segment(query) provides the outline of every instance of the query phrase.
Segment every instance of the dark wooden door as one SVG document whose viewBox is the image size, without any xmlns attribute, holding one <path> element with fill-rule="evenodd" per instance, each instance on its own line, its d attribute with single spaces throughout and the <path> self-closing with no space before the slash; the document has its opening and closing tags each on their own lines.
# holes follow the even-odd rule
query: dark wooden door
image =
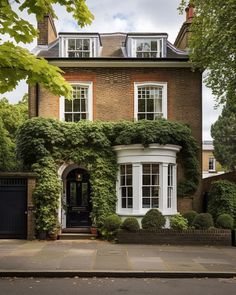
<svg viewBox="0 0 236 295">
<path fill-rule="evenodd" d="M 15 178 L 0 178 L 0 238 L 26 238 L 27 232 L 27 211 L 26 213 L 27 207 L 27 179 Z"/>
<path fill-rule="evenodd" d="M 91 206 L 90 201 L 90 190 L 89 175 L 86 170 L 80 169 L 75 169 L 68 174 L 67 179 L 67 227 L 79 227 L 88 226 L 91 224 L 90 217 Z"/>
</svg>

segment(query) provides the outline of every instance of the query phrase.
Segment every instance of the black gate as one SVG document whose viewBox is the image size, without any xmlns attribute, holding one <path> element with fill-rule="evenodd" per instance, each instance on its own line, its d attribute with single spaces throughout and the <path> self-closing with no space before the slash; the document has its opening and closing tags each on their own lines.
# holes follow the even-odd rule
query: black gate
<svg viewBox="0 0 236 295">
<path fill-rule="evenodd" d="M 25 239 L 27 235 L 27 178 L 0 178 L 0 238 L 20 238 Z"/>
</svg>

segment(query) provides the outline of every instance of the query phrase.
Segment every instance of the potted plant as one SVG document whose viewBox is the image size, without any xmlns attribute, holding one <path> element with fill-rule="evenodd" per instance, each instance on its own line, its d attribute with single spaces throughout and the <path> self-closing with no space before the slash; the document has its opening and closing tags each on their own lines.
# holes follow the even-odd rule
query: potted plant
<svg viewBox="0 0 236 295">
<path fill-rule="evenodd" d="M 95 216 L 92 220 L 92 224 L 90 228 L 91 235 L 92 234 L 97 236 L 98 235 L 97 226 L 96 219 Z"/>
<path fill-rule="evenodd" d="M 60 223 L 59 222 L 48 232 L 48 236 L 50 240 L 57 240 L 58 238 L 58 234 L 60 233 L 61 227 Z"/>
</svg>

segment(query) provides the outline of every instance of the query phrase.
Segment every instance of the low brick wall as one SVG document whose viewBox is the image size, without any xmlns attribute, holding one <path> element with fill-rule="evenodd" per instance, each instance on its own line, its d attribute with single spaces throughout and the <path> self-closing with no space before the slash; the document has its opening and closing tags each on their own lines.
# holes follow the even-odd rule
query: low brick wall
<svg viewBox="0 0 236 295">
<path fill-rule="evenodd" d="M 124 230 L 120 230 L 117 236 L 118 243 L 139 244 L 159 244 L 182 245 L 218 245 L 231 246 L 231 230 L 215 229 L 217 230 L 186 230 L 180 231 L 182 230 L 160 229 L 162 230 L 150 231 L 141 230 L 134 232 L 129 232 Z"/>
</svg>

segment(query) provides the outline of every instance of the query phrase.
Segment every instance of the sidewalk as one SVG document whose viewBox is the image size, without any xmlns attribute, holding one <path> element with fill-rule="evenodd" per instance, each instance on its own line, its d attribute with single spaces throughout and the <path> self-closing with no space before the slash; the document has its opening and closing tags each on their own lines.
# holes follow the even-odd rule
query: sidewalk
<svg viewBox="0 0 236 295">
<path fill-rule="evenodd" d="M 236 277 L 236 247 L 197 246 L 180 246 L 158 245 L 145 245 L 115 244 L 104 241 L 96 240 L 70 240 L 48 241 L 3 240 L 0 240 L 0 276 L 49 276 L 53 277 L 88 276 L 147 277 Z"/>
</svg>

